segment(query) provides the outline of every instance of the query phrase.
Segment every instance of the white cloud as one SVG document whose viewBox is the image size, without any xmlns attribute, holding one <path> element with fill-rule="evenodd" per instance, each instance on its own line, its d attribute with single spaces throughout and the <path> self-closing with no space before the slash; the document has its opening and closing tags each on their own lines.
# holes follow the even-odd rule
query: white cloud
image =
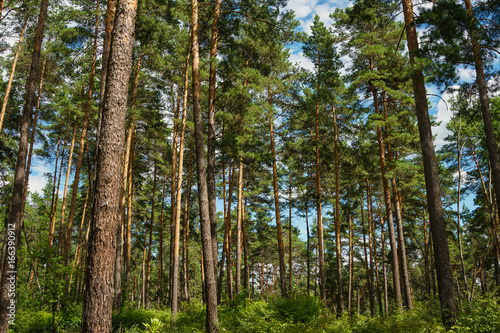
<svg viewBox="0 0 500 333">
<path fill-rule="evenodd" d="M 312 71 L 314 70 L 314 65 L 310 60 L 305 57 L 302 51 L 300 51 L 290 54 L 289 60 L 293 63 L 293 64 L 298 63 L 298 65 L 307 70 Z"/>
<path fill-rule="evenodd" d="M 461 68 L 458 70 L 460 81 L 467 82 L 474 82 L 476 78 L 475 75 L 475 70 L 470 68 Z"/>
<path fill-rule="evenodd" d="M 452 133 L 446 128 L 447 123 L 452 119 L 453 113 L 450 107 L 450 100 L 456 93 L 450 93 L 446 92 L 442 94 L 437 105 L 437 111 L 436 120 L 441 124 L 438 126 L 434 126 L 432 129 L 433 134 L 436 135 L 435 144 L 438 151 L 445 143 L 444 139 Z M 429 88 L 428 91 L 430 94 L 435 89 Z"/>
</svg>

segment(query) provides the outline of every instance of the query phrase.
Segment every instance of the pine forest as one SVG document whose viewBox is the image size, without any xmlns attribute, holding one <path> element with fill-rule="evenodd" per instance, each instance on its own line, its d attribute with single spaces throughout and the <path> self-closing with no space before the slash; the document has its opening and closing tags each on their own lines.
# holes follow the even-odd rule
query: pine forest
<svg viewBox="0 0 500 333">
<path fill-rule="evenodd" d="M 0 0 L 0 314 L 0 333 L 16 332 L 209 332 L 500 332 L 500 245 L 499 230 L 500 182 L 500 0 L 107 0 Z"/>
</svg>

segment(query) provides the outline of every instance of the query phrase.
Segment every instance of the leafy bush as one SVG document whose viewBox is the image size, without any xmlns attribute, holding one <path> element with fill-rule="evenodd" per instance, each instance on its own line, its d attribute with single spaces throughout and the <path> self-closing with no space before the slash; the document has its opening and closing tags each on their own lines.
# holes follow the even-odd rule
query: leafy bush
<svg viewBox="0 0 500 333">
<path fill-rule="evenodd" d="M 52 313 L 45 311 L 20 311 L 16 314 L 15 325 L 10 325 L 9 332 L 22 333 L 43 333 L 52 331 Z M 59 323 L 57 316 L 55 323 L 57 327 Z"/>
<path fill-rule="evenodd" d="M 474 300 L 466 307 L 466 311 L 462 314 L 457 323 L 450 332 L 459 333 L 465 332 L 484 333 L 495 333 L 500 332 L 500 305 L 497 298 L 496 300 L 492 295 L 488 295 L 488 296 Z"/>
<path fill-rule="evenodd" d="M 112 319 L 113 331 L 128 330 L 135 328 L 140 328 L 144 327 L 143 323 L 150 323 L 153 318 L 155 318 L 163 323 L 170 322 L 170 312 L 166 311 L 155 310 L 135 309 L 128 308 L 119 313 L 114 313 Z"/>
<path fill-rule="evenodd" d="M 280 298 L 276 298 L 271 301 L 270 305 L 275 312 L 275 317 L 280 320 L 285 321 L 291 321 L 297 323 L 307 323 L 317 318 L 324 310 L 321 301 L 317 298 L 313 296 L 302 294 L 292 294 L 289 299 Z"/>
</svg>

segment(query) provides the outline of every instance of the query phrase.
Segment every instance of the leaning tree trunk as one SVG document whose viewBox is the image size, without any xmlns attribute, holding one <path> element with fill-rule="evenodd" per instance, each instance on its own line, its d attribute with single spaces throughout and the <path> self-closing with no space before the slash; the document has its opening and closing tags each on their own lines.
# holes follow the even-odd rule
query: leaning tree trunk
<svg viewBox="0 0 500 333">
<path fill-rule="evenodd" d="M 430 121 L 423 73 L 420 69 L 415 69 L 412 76 L 413 83 L 418 124 L 423 160 L 430 225 L 432 233 L 439 293 L 439 297 L 442 310 L 442 315 L 444 323 L 446 327 L 451 327 L 455 321 L 458 315 L 459 309 L 453 285 L 453 278 L 451 268 L 449 251 L 440 191 L 439 178 Z M 415 22 L 413 10 L 413 5 L 411 0 L 403 0 L 403 8 L 410 62 L 412 66 L 415 64 L 415 54 L 419 49 Z"/>
<path fill-rule="evenodd" d="M 205 151 L 203 124 L 201 108 L 201 96 L 199 58 L 198 25 L 198 0 L 191 0 L 191 7 L 192 47 L 192 53 L 193 61 L 192 65 L 193 91 L 193 112 L 195 141 L 196 149 L 197 169 L 200 222 L 204 263 L 204 267 L 206 298 L 206 329 L 208 333 L 218 332 L 219 328 L 217 308 L 217 288 L 214 270 L 213 260 L 212 239 L 207 185 Z"/>
<path fill-rule="evenodd" d="M 125 124 L 127 108 L 128 83 L 130 75 L 135 22 L 137 5 L 137 0 L 122 0 L 118 5 L 110 52 L 108 70 L 102 112 L 102 124 L 99 134 L 101 141 L 97 156 L 96 178 L 93 215 L 91 220 L 87 259 L 87 264 L 85 272 L 85 291 L 83 300 L 82 323 L 82 333 L 95 332 L 104 333 L 112 331 L 111 318 L 114 287 L 114 265 L 117 231 L 120 219 L 121 167 L 125 130 Z"/>
<path fill-rule="evenodd" d="M 30 72 L 28 79 L 26 99 L 22 119 L 13 186 L 11 204 L 7 226 L 7 240 L 11 241 L 10 237 L 12 237 L 12 245 L 8 245 L 7 250 L 8 255 L 4 256 L 1 284 L 0 299 L 0 332 L 7 332 L 9 327 L 9 311 L 10 301 L 16 299 L 10 297 L 9 289 L 11 284 L 15 284 L 17 280 L 17 273 L 6 274 L 9 272 L 17 272 L 17 257 L 16 252 L 19 247 L 20 237 L 22 228 L 23 200 L 23 194 L 25 175 L 25 168 L 29 141 L 29 137 L 36 89 L 36 83 L 39 73 L 39 63 L 48 5 L 48 0 L 42 0 L 41 4 L 39 17 L 31 63 Z"/>
</svg>

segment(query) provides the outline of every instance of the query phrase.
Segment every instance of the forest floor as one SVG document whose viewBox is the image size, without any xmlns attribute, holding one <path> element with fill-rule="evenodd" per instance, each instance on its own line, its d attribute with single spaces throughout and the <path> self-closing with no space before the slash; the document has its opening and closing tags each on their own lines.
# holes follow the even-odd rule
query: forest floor
<svg viewBox="0 0 500 333">
<path fill-rule="evenodd" d="M 363 315 L 358 315 L 356 310 L 352 311 L 352 315 L 345 314 L 339 317 L 323 307 L 317 298 L 310 296 L 293 296 L 292 299 L 271 298 L 266 301 L 260 300 L 252 300 L 243 297 L 219 307 L 220 332 L 232 332 L 243 333 L 247 332 L 292 333 L 339 333 L 426 332 L 430 333 L 449 332 L 457 333 L 462 332 L 500 332 L 500 306 L 494 297 L 484 297 L 463 305 L 463 311 L 459 320 L 450 330 L 446 330 L 442 324 L 438 301 L 418 302 L 412 310 L 371 318 L 367 308 Z M 122 333 L 159 332 L 204 332 L 205 316 L 205 309 L 203 304 L 199 302 L 183 303 L 174 326 L 169 309 L 154 309 L 150 310 L 127 308 L 113 315 L 113 331 Z M 54 318 L 50 311 L 20 311 L 16 319 L 16 324 L 8 332 L 60 332 L 75 333 L 79 331 L 81 320 L 81 305 L 73 305 L 57 311 Z"/>
</svg>

